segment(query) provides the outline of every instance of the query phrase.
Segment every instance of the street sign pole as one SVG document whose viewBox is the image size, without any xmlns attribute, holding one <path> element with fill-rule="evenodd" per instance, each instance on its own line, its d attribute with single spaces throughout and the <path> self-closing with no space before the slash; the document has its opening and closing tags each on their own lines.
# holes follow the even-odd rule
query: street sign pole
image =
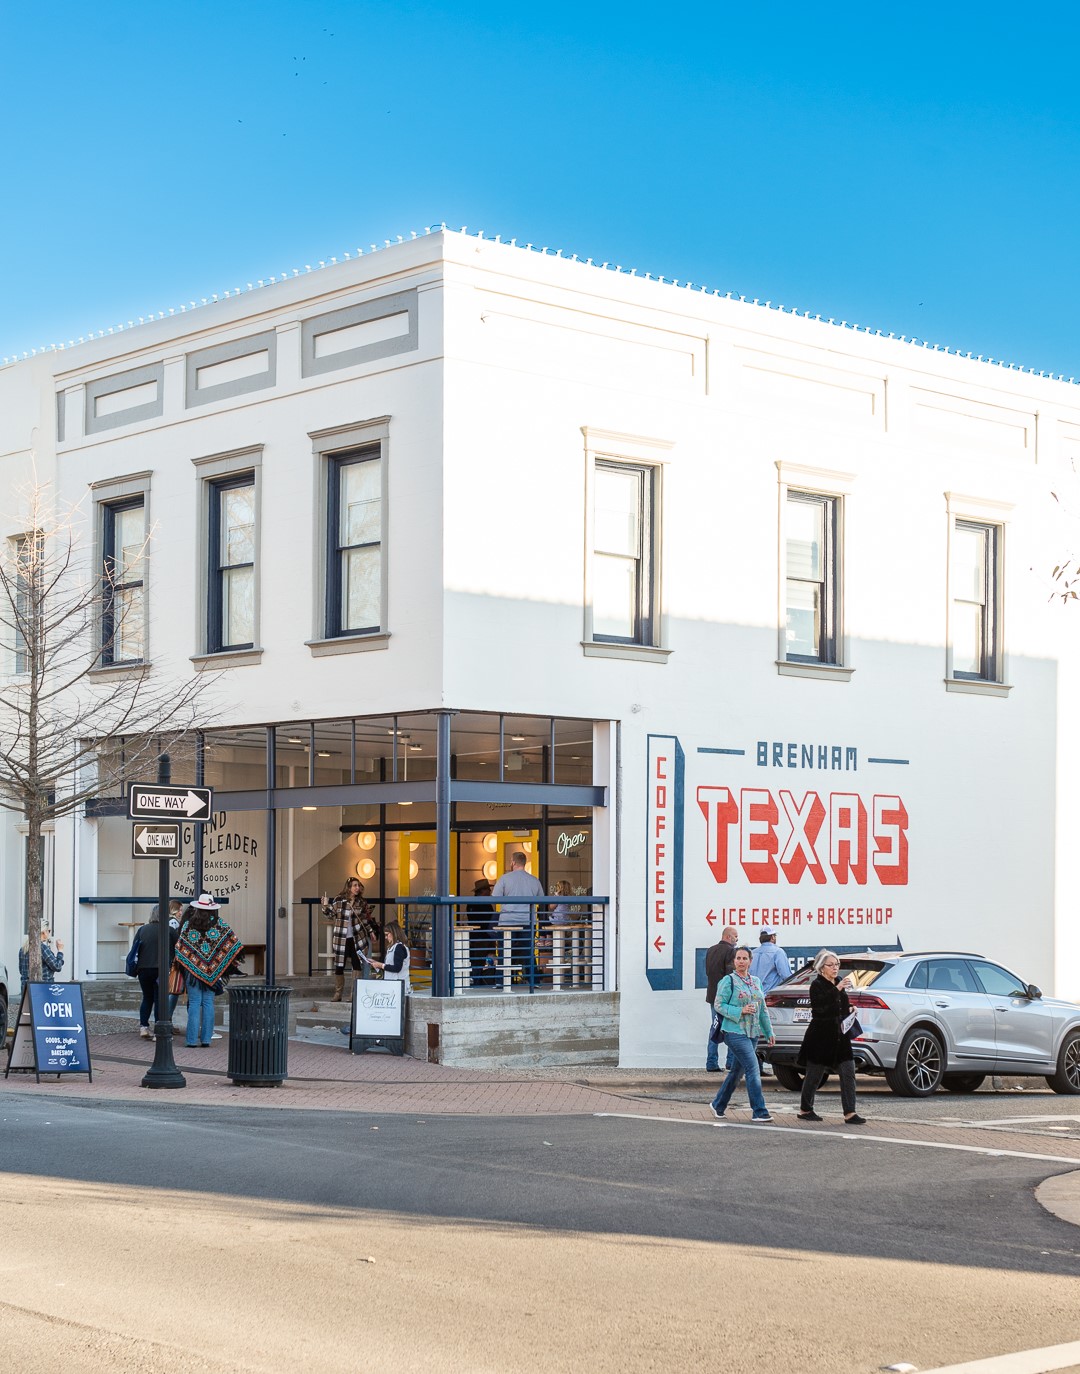
<svg viewBox="0 0 1080 1374">
<path fill-rule="evenodd" d="M 181 1088 L 186 1086 L 186 1080 L 175 1064 L 173 1049 L 173 1029 L 168 1007 L 168 991 L 170 964 L 170 936 L 169 913 L 170 887 L 170 859 L 159 859 L 158 906 L 158 967 L 154 1062 L 143 1078 L 141 1085 L 146 1088 Z M 171 763 L 168 754 L 161 754 L 158 763 L 158 783 L 167 785 L 170 779 Z"/>
</svg>

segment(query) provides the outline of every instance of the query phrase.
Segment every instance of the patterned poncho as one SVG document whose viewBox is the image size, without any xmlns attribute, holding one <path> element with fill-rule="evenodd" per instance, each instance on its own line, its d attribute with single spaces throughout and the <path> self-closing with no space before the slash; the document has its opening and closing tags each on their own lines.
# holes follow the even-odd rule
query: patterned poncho
<svg viewBox="0 0 1080 1374">
<path fill-rule="evenodd" d="M 242 945 L 229 925 L 216 917 L 207 932 L 195 930 L 190 921 L 184 923 L 176 946 L 174 958 L 186 972 L 211 987 L 225 975 L 242 953 Z"/>
</svg>

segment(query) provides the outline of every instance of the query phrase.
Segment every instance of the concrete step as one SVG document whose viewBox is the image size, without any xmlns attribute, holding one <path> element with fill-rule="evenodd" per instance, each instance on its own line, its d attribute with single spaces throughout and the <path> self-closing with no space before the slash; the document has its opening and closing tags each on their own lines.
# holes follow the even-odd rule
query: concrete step
<svg viewBox="0 0 1080 1374">
<path fill-rule="evenodd" d="M 117 979 L 99 979 L 82 983 L 84 1007 L 89 1011 L 137 1010 L 141 1002 L 142 994 L 139 980 L 125 977 Z M 278 979 L 278 986 L 290 988 L 290 1006 L 320 999 L 328 1001 L 333 989 L 333 979 L 329 977 L 304 977 Z M 252 979 L 247 981 L 258 984 L 261 980 Z"/>
</svg>

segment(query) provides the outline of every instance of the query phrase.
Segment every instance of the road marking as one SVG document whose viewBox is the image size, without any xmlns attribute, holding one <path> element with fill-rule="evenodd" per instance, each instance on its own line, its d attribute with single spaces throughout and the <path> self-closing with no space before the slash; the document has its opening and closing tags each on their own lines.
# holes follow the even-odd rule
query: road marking
<svg viewBox="0 0 1080 1374">
<path fill-rule="evenodd" d="M 1067 1369 L 1080 1363 L 1080 1341 L 1060 1345 L 971 1361 L 927 1370 L 923 1374 L 1047 1374 L 1051 1371 Z"/>
<path fill-rule="evenodd" d="M 933 1142 L 891 1137 L 874 1136 L 836 1130 L 828 1132 L 804 1131 L 766 1123 L 701 1121 L 651 1116 L 640 1114 L 606 1112 L 592 1114 L 597 1117 L 660 1122 L 684 1125 L 713 1126 L 724 1129 L 742 1129 L 757 1132 L 779 1132 L 791 1137 L 822 1139 L 839 1139 L 869 1143 L 891 1143 L 905 1146 L 981 1154 L 990 1157 L 1005 1157 L 1066 1164 L 1076 1167 L 1080 1166 L 1080 1159 L 1075 1156 L 1066 1157 L 1048 1154 L 982 1147 L 942 1142 Z M 1048 1368 L 1061 1368 L 1065 1366 L 1048 1366 Z"/>
</svg>

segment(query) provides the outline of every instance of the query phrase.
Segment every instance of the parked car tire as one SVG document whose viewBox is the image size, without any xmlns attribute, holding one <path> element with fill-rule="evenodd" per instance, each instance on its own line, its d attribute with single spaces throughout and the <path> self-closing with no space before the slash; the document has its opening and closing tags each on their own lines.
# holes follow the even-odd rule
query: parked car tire
<svg viewBox="0 0 1080 1374">
<path fill-rule="evenodd" d="M 790 1064 L 780 1064 L 772 1063 L 772 1070 L 775 1077 L 780 1086 L 792 1092 L 800 1092 L 804 1077 L 804 1073 Z M 821 1086 L 828 1082 L 830 1075 L 826 1074 L 821 1081 Z"/>
<path fill-rule="evenodd" d="M 905 1035 L 894 1068 L 886 1070 L 885 1075 L 889 1087 L 897 1095 L 908 1097 L 922 1097 L 931 1095 L 942 1083 L 946 1062 L 944 1047 L 939 1036 L 929 1028 L 917 1027 Z"/>
<path fill-rule="evenodd" d="M 778 1083 L 782 1088 L 794 1092 L 800 1092 L 803 1079 L 803 1074 L 799 1070 L 788 1064 L 772 1063 L 773 1073 Z"/>
<path fill-rule="evenodd" d="M 986 1075 L 974 1073 L 945 1073 L 942 1078 L 942 1087 L 947 1091 L 955 1093 L 973 1093 L 982 1085 L 985 1080 Z"/>
<path fill-rule="evenodd" d="M 1054 1092 L 1067 1095 L 1080 1095 L 1080 1032 L 1074 1031 L 1067 1035 L 1059 1051 L 1057 1072 L 1046 1077 L 1046 1081 Z"/>
<path fill-rule="evenodd" d="M 0 993 L 0 1047 L 6 1048 L 6 1040 L 8 1028 L 8 1006 L 7 1001 L 3 993 Z"/>
</svg>

